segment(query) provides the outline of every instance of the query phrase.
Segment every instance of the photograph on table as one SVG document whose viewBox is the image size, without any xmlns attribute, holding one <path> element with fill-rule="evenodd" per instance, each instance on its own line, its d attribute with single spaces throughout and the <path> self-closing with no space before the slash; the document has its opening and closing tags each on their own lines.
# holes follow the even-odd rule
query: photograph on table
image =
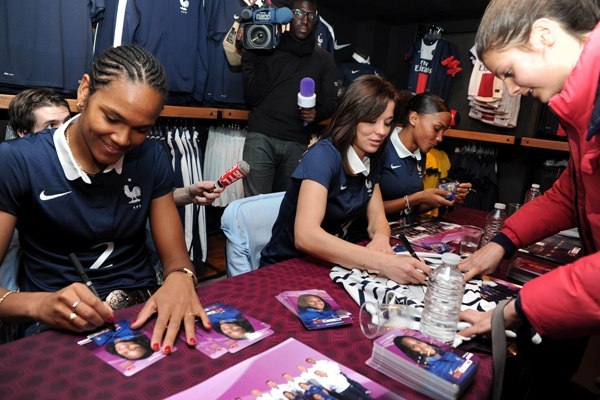
<svg viewBox="0 0 600 400">
<path fill-rule="evenodd" d="M 328 328 L 352 323 L 352 318 L 349 312 L 341 308 L 338 304 L 326 291 L 317 289 L 308 289 L 310 290 L 290 291 L 285 291 L 276 296 L 279 301 L 294 314 L 299 317 L 306 328 L 310 330 Z"/>
<path fill-rule="evenodd" d="M 106 329 L 100 331 L 89 335 L 84 339 L 77 342 L 89 350 L 97 357 L 119 371 L 126 376 L 131 376 L 167 356 L 162 352 L 156 352 L 152 350 L 150 341 L 151 333 L 143 330 L 134 330 L 130 328 L 130 321 L 122 320 L 115 323 L 116 330 Z M 175 347 L 172 352 L 176 351 Z"/>
<path fill-rule="evenodd" d="M 406 226 L 396 223 L 390 223 L 391 233 L 391 237 L 398 239 L 402 233 L 412 246 L 416 247 L 437 253 L 452 252 L 451 243 L 457 244 L 461 241 L 463 229 L 461 225 L 442 221 L 435 219 L 430 219 Z"/>
<path fill-rule="evenodd" d="M 234 353 L 273 334 L 273 330 L 271 330 L 269 325 L 242 313 L 238 310 L 230 305 L 219 302 L 215 302 L 204 307 L 213 328 L 207 331 L 197 325 L 196 332 L 204 338 L 208 337 L 221 347 L 225 348 L 229 353 Z"/>
<path fill-rule="evenodd" d="M 267 399 L 337 399 L 392 400 L 401 398 L 379 384 L 353 370 L 342 365 L 293 338 L 289 339 L 228 369 L 197 385 L 168 398 L 172 400 L 200 398 L 206 398 L 206 394 L 210 393 L 210 399 L 225 400 L 239 399 L 244 400 Z"/>
<path fill-rule="evenodd" d="M 407 328 L 399 328 L 382 336 L 374 341 L 372 357 L 367 360 L 366 364 L 410 387 L 428 396 L 438 399 L 457 398 L 468 386 L 474 378 L 479 362 L 478 357 L 471 353 L 455 349 L 449 345 L 431 338 L 418 331 Z"/>
</svg>

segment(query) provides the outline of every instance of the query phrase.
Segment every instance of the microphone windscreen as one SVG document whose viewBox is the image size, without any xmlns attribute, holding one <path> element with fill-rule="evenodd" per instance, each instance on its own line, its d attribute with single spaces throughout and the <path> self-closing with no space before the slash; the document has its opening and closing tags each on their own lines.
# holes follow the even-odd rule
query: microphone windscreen
<svg viewBox="0 0 600 400">
<path fill-rule="evenodd" d="M 215 184 L 215 188 L 219 187 L 223 188 L 235 182 L 240 179 L 246 177 L 250 170 L 250 167 L 248 163 L 242 160 L 238 162 L 231 168 L 222 175 Z"/>
<path fill-rule="evenodd" d="M 289 8 L 285 7 L 280 7 L 282 8 L 277 8 L 275 14 L 275 22 L 281 24 L 286 24 L 290 22 L 293 18 L 293 14 L 291 10 Z"/>
<path fill-rule="evenodd" d="M 305 97 L 309 97 L 313 95 L 315 91 L 315 83 L 313 79 L 309 77 L 306 77 L 301 80 L 300 85 L 300 91 L 301 95 Z"/>
</svg>

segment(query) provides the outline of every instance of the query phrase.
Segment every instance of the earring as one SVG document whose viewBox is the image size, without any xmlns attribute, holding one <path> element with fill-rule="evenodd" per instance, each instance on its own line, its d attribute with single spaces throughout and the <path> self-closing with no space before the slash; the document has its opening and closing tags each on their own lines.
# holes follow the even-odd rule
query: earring
<svg viewBox="0 0 600 400">
<path fill-rule="evenodd" d="M 412 121 L 410 121 L 410 125 L 415 126 L 415 123 Z"/>
<path fill-rule="evenodd" d="M 76 104 L 76 108 L 80 111 L 82 111 L 84 107 L 83 106 L 80 102 L 77 102 Z"/>
</svg>

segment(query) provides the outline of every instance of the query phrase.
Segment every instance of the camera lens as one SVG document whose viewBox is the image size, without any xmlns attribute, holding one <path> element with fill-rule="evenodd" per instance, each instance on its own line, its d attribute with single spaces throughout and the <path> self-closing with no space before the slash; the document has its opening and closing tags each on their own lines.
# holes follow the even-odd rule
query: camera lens
<svg viewBox="0 0 600 400">
<path fill-rule="evenodd" d="M 268 27 L 264 25 L 253 25 L 249 27 L 247 35 L 248 40 L 251 44 L 253 48 L 258 49 L 268 48 L 271 43 L 271 33 Z"/>
</svg>

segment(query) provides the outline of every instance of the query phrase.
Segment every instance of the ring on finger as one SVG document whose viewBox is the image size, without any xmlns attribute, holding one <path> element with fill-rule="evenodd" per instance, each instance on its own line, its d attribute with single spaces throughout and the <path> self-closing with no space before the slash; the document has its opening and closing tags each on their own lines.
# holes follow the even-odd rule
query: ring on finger
<svg viewBox="0 0 600 400">
<path fill-rule="evenodd" d="M 81 302 L 81 300 L 80 299 L 76 300 L 72 305 L 71 308 L 74 310 Z"/>
<path fill-rule="evenodd" d="M 186 317 L 187 317 L 191 316 L 195 318 L 196 316 L 196 314 L 192 312 L 188 312 L 186 313 Z"/>
<path fill-rule="evenodd" d="M 78 317 L 78 316 L 75 312 L 71 312 L 73 313 L 70 313 L 69 317 L 69 321 L 70 319 L 71 321 Z"/>
</svg>

